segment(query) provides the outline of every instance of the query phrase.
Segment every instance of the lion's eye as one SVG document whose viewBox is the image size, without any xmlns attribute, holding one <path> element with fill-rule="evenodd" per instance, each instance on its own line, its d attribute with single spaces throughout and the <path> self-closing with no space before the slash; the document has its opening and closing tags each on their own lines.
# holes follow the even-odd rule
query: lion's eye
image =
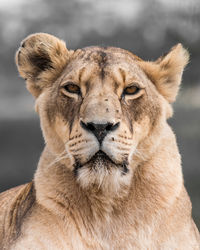
<svg viewBox="0 0 200 250">
<path fill-rule="evenodd" d="M 140 90 L 141 89 L 135 86 L 128 86 L 130 87 L 126 87 L 124 90 L 123 94 L 126 95 L 133 95 L 139 92 Z"/>
<path fill-rule="evenodd" d="M 67 92 L 71 93 L 80 94 L 80 87 L 77 85 L 73 83 L 69 83 L 67 84 L 63 87 Z"/>
</svg>

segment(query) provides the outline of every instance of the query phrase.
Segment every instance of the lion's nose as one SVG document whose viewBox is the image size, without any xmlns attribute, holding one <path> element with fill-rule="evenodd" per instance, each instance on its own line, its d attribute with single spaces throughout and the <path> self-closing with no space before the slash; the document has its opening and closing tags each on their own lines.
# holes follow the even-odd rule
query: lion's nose
<svg viewBox="0 0 200 250">
<path fill-rule="evenodd" d="M 101 124 L 99 124 L 91 122 L 85 123 L 82 120 L 80 123 L 82 128 L 83 128 L 88 131 L 93 133 L 95 135 L 99 142 L 101 144 L 106 135 L 110 132 L 116 130 L 119 126 L 120 123 L 118 122 L 114 124 L 109 122 Z"/>
</svg>

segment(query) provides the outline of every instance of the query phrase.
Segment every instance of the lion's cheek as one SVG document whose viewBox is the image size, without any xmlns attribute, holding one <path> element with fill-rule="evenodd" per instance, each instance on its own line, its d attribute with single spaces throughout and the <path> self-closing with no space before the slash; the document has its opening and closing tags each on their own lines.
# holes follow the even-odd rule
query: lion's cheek
<svg viewBox="0 0 200 250">
<path fill-rule="evenodd" d="M 64 144 L 60 137 L 52 127 L 45 119 L 41 119 L 41 126 L 42 130 L 46 145 L 48 145 L 48 147 L 53 154 L 57 155 L 64 151 Z"/>
<path fill-rule="evenodd" d="M 57 116 L 53 125 L 54 129 L 55 130 L 57 134 L 60 138 L 63 144 L 65 144 L 69 139 L 69 126 L 65 120 L 64 119 L 63 120 L 61 116 Z"/>
</svg>

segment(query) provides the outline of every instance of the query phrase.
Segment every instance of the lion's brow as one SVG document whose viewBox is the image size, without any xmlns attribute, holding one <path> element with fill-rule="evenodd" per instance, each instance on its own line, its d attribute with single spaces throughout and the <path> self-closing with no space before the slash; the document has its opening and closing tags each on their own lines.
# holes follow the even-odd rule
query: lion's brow
<svg viewBox="0 0 200 250">
<path fill-rule="evenodd" d="M 86 67 L 82 67 L 79 71 L 78 80 L 79 78 L 79 83 L 82 82 L 82 79 L 86 69 Z"/>
<path fill-rule="evenodd" d="M 126 82 L 126 72 L 121 68 L 119 68 L 119 72 L 124 83 Z"/>
</svg>

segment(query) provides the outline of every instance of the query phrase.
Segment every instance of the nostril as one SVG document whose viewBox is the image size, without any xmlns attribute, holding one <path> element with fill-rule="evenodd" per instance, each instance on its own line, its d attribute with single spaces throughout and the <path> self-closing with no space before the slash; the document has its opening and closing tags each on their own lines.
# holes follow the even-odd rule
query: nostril
<svg viewBox="0 0 200 250">
<path fill-rule="evenodd" d="M 119 122 L 114 125 L 113 123 L 108 123 L 108 124 L 105 129 L 107 130 L 105 131 L 113 131 L 118 128 L 120 123 Z"/>
<path fill-rule="evenodd" d="M 95 126 L 91 123 L 87 123 L 87 125 L 86 125 L 88 130 L 94 131 L 95 130 Z"/>
<path fill-rule="evenodd" d="M 95 131 L 96 129 L 94 125 L 93 124 L 95 123 L 90 122 L 92 123 L 87 123 L 85 124 L 82 120 L 80 123 L 82 128 L 83 128 L 90 131 Z"/>
<path fill-rule="evenodd" d="M 114 126 L 112 123 L 111 126 L 109 127 L 109 131 L 113 131 L 116 130 L 119 127 L 120 124 L 120 122 L 117 122 Z M 108 126 L 109 126 L 109 125 Z"/>
<path fill-rule="evenodd" d="M 80 123 L 81 127 L 87 130 L 88 130 L 88 128 L 86 124 L 82 121 L 80 121 Z"/>
<path fill-rule="evenodd" d="M 111 131 L 112 127 L 113 127 L 113 123 L 108 123 L 108 124 L 105 129 L 108 131 Z"/>
</svg>

